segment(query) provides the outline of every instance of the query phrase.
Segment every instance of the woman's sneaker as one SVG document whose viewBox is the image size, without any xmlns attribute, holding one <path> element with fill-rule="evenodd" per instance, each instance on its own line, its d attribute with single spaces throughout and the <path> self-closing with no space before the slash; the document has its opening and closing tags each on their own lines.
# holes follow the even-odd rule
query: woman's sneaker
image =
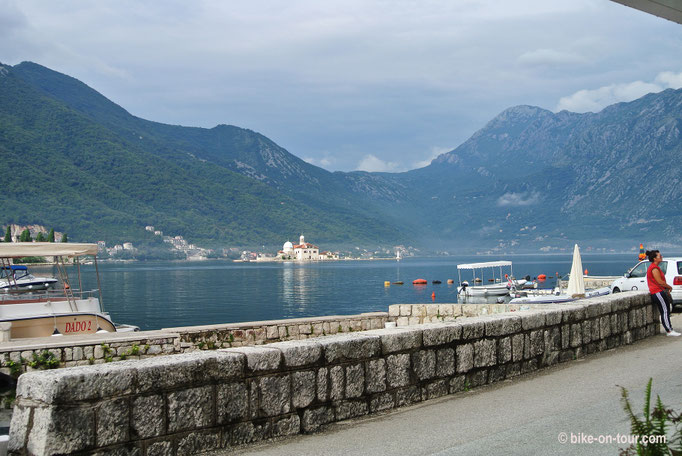
<svg viewBox="0 0 682 456">
<path fill-rule="evenodd" d="M 673 330 L 669 332 L 667 332 L 667 336 L 674 336 L 674 337 L 682 335 L 680 333 Z"/>
</svg>

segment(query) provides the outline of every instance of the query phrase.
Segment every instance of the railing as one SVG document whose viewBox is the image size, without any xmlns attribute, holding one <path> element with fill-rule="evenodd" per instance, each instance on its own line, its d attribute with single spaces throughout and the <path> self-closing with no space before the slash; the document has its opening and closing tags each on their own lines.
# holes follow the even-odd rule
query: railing
<svg viewBox="0 0 682 456">
<path fill-rule="evenodd" d="M 92 297 L 98 298 L 99 294 L 98 290 L 85 290 L 71 289 L 68 297 L 63 290 L 26 291 L 6 291 L 0 292 L 0 304 L 15 304 L 30 303 L 48 301 L 65 301 L 71 298 L 77 300 L 88 299 Z"/>
</svg>

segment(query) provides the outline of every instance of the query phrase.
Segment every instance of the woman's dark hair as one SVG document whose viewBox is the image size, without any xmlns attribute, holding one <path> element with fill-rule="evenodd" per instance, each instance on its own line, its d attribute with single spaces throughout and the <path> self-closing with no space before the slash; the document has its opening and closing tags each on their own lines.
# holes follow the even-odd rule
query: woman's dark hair
<svg viewBox="0 0 682 456">
<path fill-rule="evenodd" d="M 660 253 L 659 250 L 654 250 L 648 251 L 648 249 L 645 253 L 650 262 L 654 262 L 655 259 L 658 255 Z"/>
</svg>

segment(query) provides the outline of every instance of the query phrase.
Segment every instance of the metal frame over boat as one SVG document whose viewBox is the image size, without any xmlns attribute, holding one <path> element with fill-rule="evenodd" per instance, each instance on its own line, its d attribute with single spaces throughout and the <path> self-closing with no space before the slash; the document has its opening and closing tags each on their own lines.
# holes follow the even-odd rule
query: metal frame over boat
<svg viewBox="0 0 682 456">
<path fill-rule="evenodd" d="M 508 294 L 510 289 L 510 280 L 513 287 L 514 286 L 522 285 L 527 280 L 517 281 L 510 279 L 505 279 L 501 268 L 510 267 L 510 273 L 506 277 L 513 277 L 513 266 L 511 261 L 495 261 L 493 262 L 487 262 L 464 264 L 457 265 L 459 281 L 458 294 L 462 294 L 467 297 L 472 296 L 503 296 Z M 492 284 L 484 285 L 469 285 L 467 281 L 462 281 L 461 274 L 461 270 L 472 270 L 474 284 L 478 279 L 482 284 L 484 281 L 484 271 L 488 269 L 492 269 Z M 480 270 L 480 277 L 476 277 L 476 270 Z M 499 277 L 494 273 L 499 267 Z"/>
<path fill-rule="evenodd" d="M 0 243 L 0 268 L 10 271 L 13 266 L 11 262 L 14 258 L 27 257 L 54 257 L 61 285 L 57 290 L 36 291 L 22 287 L 8 276 L 9 287 L 0 296 L 0 322 L 11 322 L 10 336 L 12 339 L 34 337 L 93 334 L 99 332 L 116 332 L 117 329 L 107 313 L 103 311 L 101 301 L 101 289 L 97 261 L 97 244 L 61 243 L 44 243 Z M 80 264 L 80 258 L 84 256 L 93 256 L 96 271 L 98 290 L 82 291 Z M 77 284 L 78 288 L 74 288 L 68 275 L 65 258 L 73 258 L 78 272 Z"/>
</svg>

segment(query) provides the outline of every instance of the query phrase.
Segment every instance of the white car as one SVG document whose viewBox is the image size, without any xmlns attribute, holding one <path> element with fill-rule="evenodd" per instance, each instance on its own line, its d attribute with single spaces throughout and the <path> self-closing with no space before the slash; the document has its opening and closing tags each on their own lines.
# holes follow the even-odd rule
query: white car
<svg viewBox="0 0 682 456">
<path fill-rule="evenodd" d="M 622 277 L 615 280 L 611 285 L 611 292 L 616 293 L 621 291 L 636 290 L 649 291 L 646 277 L 647 269 L 651 263 L 647 259 L 640 262 L 627 272 Z M 671 294 L 674 304 L 678 305 L 682 305 L 682 258 L 664 258 L 659 265 L 660 269 L 664 273 L 667 283 L 673 287 Z"/>
</svg>

